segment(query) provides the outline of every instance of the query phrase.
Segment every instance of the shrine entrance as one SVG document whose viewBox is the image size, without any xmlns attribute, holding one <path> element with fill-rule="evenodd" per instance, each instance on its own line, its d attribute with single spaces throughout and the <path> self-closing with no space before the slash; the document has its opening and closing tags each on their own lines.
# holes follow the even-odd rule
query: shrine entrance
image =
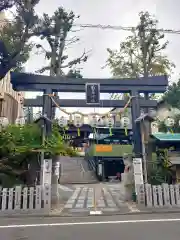
<svg viewBox="0 0 180 240">
<path fill-rule="evenodd" d="M 50 120 L 46 124 L 46 135 L 51 134 L 51 120 L 55 118 L 54 109 L 58 107 L 62 111 L 66 114 L 68 118 L 60 118 L 59 123 L 60 127 L 70 126 L 66 132 L 76 132 L 77 136 L 79 136 L 83 133 L 86 139 L 91 132 L 95 136 L 96 134 L 96 141 L 100 141 L 97 136 L 101 137 L 103 133 L 112 136 L 117 129 L 124 132 L 123 137 L 124 137 L 123 141 L 131 141 L 133 149 L 132 150 L 134 157 L 142 158 L 142 142 L 140 124 L 136 119 L 139 118 L 141 109 L 156 108 L 157 102 L 156 100 L 146 99 L 139 97 L 141 93 L 147 94 L 156 93 L 164 93 L 168 84 L 167 76 L 159 76 L 137 79 L 81 79 L 61 77 L 55 77 L 13 72 L 11 75 L 11 82 L 14 90 L 19 91 L 32 91 L 43 92 L 44 95 L 35 99 L 24 99 L 24 106 L 35 107 L 42 107 L 42 114 Z M 80 112 L 69 113 L 64 108 L 69 107 L 94 107 L 116 108 L 121 110 L 115 111 L 110 111 L 104 114 L 99 114 L 95 113 L 91 114 L 84 114 Z M 86 92 L 86 99 L 59 99 L 59 97 L 53 95 L 54 92 Z M 100 100 L 100 93 L 126 93 L 130 97 L 126 100 Z M 99 157 L 90 164 L 95 165 L 95 172 L 99 171 L 101 162 L 99 162 Z M 126 115 L 125 113 L 127 109 L 131 109 L 130 115 Z M 109 157 L 106 150 L 106 154 L 100 157 Z M 84 120 L 86 119 L 87 122 L 85 126 Z"/>
</svg>

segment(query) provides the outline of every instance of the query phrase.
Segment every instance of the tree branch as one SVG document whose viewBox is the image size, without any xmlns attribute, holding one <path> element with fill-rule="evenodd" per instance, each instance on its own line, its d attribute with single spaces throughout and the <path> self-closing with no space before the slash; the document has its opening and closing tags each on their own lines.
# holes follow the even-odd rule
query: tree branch
<svg viewBox="0 0 180 240">
<path fill-rule="evenodd" d="M 69 63 L 63 66 L 60 67 L 62 68 L 69 68 L 67 67 L 71 68 L 73 65 L 80 64 L 82 62 L 86 62 L 88 57 L 85 52 L 84 52 L 81 57 L 75 59 L 69 62 L 67 62 Z"/>
<path fill-rule="evenodd" d="M 41 73 L 41 74 L 45 72 L 46 71 L 48 71 L 52 68 L 50 66 L 46 66 L 40 69 L 35 71 L 37 73 Z"/>
<path fill-rule="evenodd" d="M 14 4 L 14 0 L 1 0 L 0 3 L 0 13 L 8 9 L 12 8 Z"/>
</svg>

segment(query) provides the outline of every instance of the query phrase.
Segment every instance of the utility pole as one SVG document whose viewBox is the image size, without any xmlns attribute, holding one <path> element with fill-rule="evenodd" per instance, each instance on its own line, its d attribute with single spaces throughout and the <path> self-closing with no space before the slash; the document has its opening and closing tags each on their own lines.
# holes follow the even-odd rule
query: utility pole
<svg viewBox="0 0 180 240">
<path fill-rule="evenodd" d="M 142 52 L 142 56 L 143 72 L 144 81 L 146 81 L 146 80 L 148 76 L 147 56 L 148 52 L 148 47 L 146 42 L 145 27 L 145 18 L 142 14 L 141 18 L 141 22 L 139 28 L 139 33 L 141 48 Z M 145 183 L 149 182 L 148 181 L 147 166 L 147 151 L 145 143 L 144 134 L 144 132 L 141 127 L 142 148 L 142 157 L 143 161 L 144 177 Z M 144 97 L 146 101 L 149 97 L 149 95 L 148 93 L 144 93 Z M 145 108 L 145 113 L 148 113 L 149 111 L 149 109 L 147 108 Z M 149 133 L 150 131 L 150 125 L 149 127 Z"/>
</svg>

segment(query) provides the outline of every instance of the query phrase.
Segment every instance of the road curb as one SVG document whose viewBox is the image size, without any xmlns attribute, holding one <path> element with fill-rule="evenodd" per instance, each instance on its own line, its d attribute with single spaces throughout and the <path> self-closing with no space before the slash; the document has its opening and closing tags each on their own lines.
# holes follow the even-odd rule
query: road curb
<svg viewBox="0 0 180 240">
<path fill-rule="evenodd" d="M 27 215 L 23 214 L 9 215 L 5 215 L 7 214 L 0 215 L 0 219 L 3 217 L 7 218 L 11 219 L 10 218 L 14 219 L 15 218 L 57 218 L 64 217 L 62 218 L 79 217 L 92 217 L 92 215 L 90 215 L 90 211 L 88 214 L 87 212 L 83 213 L 70 214 L 66 213 L 64 215 L 61 211 L 58 215 L 58 213 L 54 214 L 53 213 L 45 214 L 29 214 Z M 162 214 L 166 214 L 179 213 L 180 215 L 180 210 L 173 210 L 155 211 L 151 210 L 153 211 L 148 211 L 130 212 L 122 212 L 124 213 L 116 212 L 103 212 L 102 215 L 99 215 L 95 217 L 109 216 L 122 216 L 142 215 Z"/>
<path fill-rule="evenodd" d="M 101 183 L 97 180 L 98 181 L 94 180 L 93 182 L 80 182 L 82 183 L 77 182 L 73 182 L 66 184 L 68 183 L 59 183 L 62 185 L 89 185 L 97 183 Z"/>
</svg>

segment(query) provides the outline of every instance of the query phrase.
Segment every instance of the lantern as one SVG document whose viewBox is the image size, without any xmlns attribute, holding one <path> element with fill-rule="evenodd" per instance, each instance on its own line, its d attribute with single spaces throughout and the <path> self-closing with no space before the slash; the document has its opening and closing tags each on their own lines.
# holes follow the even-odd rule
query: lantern
<svg viewBox="0 0 180 240">
<path fill-rule="evenodd" d="M 8 118 L 4 117 L 0 117 L 0 124 L 2 127 L 6 127 L 9 123 L 9 122 Z"/>
<path fill-rule="evenodd" d="M 121 119 L 120 114 L 116 114 L 115 117 L 116 126 L 119 125 L 120 125 L 121 121 Z"/>
<path fill-rule="evenodd" d="M 98 123 L 98 120 L 96 115 L 90 115 L 89 119 L 89 123 L 91 127 L 95 127 L 93 128 L 97 127 Z"/>
<path fill-rule="evenodd" d="M 105 125 L 110 128 L 112 128 L 114 125 L 114 120 L 113 116 L 110 116 L 106 118 L 105 121 Z"/>
<path fill-rule="evenodd" d="M 79 138 L 80 135 L 80 127 L 84 124 L 84 120 L 82 116 L 75 115 L 74 118 L 74 126 L 78 127 L 77 128 L 77 134 Z"/>
<path fill-rule="evenodd" d="M 76 115 L 75 114 L 74 119 L 73 123 L 74 121 L 74 126 L 77 126 L 75 127 L 80 128 L 84 123 L 83 117 L 81 116 Z"/>
<path fill-rule="evenodd" d="M 58 120 L 58 125 L 62 128 L 68 125 L 68 120 L 64 117 L 63 116 L 59 119 Z"/>
<path fill-rule="evenodd" d="M 114 125 L 114 120 L 113 116 L 108 116 L 105 120 L 105 124 L 108 128 L 109 126 L 109 133 L 111 137 L 112 135 L 112 128 Z"/>
<path fill-rule="evenodd" d="M 173 127 L 175 123 L 175 120 L 173 118 L 167 117 L 169 118 L 165 119 L 164 124 L 168 127 Z"/>
<path fill-rule="evenodd" d="M 121 123 L 122 127 L 127 128 L 128 127 L 130 123 L 130 119 L 127 117 L 122 117 L 121 119 Z"/>
<path fill-rule="evenodd" d="M 105 119 L 101 117 L 98 119 L 98 121 L 97 125 L 100 127 L 104 126 L 105 124 Z"/>
<path fill-rule="evenodd" d="M 15 124 L 20 125 L 24 125 L 25 123 L 25 118 L 24 117 L 20 117 L 15 120 Z"/>
<path fill-rule="evenodd" d="M 128 127 L 130 123 L 130 119 L 127 117 L 122 117 L 121 120 L 121 125 L 125 130 L 125 134 L 127 137 L 128 133 L 127 127 Z"/>
</svg>

